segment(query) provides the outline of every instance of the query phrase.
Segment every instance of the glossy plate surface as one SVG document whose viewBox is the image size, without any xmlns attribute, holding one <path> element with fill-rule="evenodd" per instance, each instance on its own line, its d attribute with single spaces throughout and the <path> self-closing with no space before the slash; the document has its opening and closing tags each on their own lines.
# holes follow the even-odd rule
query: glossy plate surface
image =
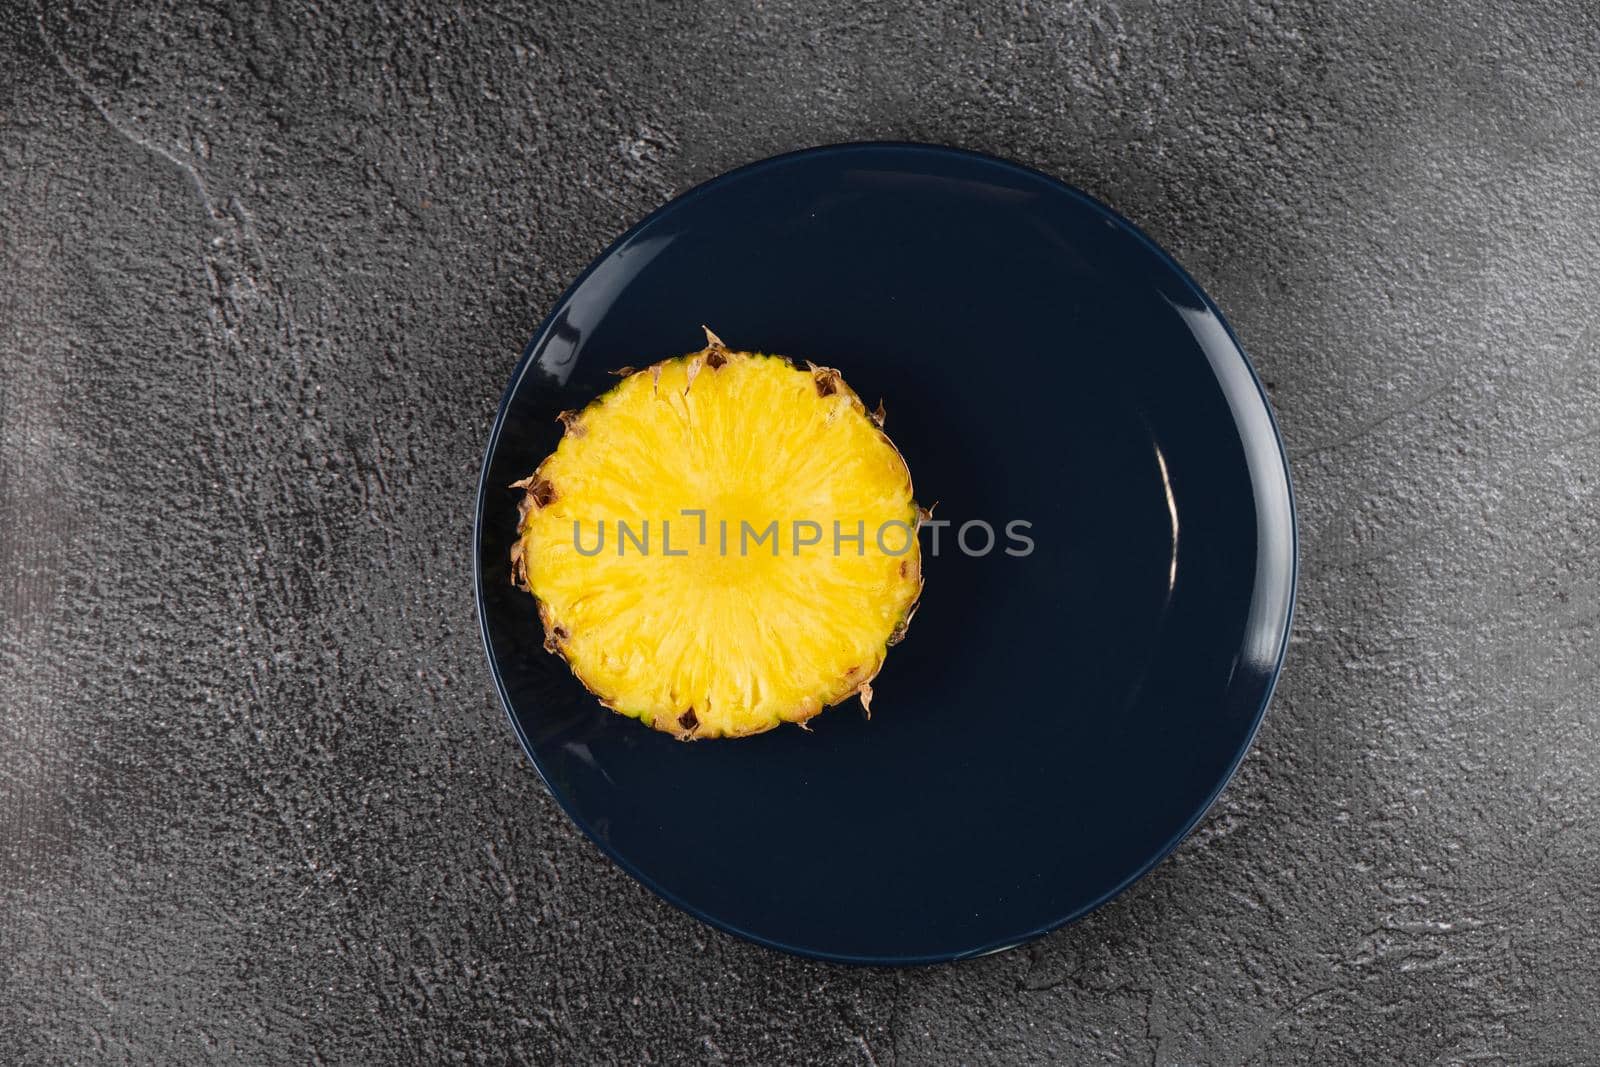
<svg viewBox="0 0 1600 1067">
<path fill-rule="evenodd" d="M 718 927 L 787 951 L 853 962 L 910 963 L 963 957 L 1018 944 L 1086 913 L 1148 871 L 1191 829 L 1232 774 L 1261 720 L 1286 647 L 1297 563 L 1293 508 L 1282 449 L 1259 383 L 1216 308 L 1161 250 L 1102 204 L 1048 177 L 993 158 L 924 145 L 829 147 L 776 158 L 724 175 L 670 203 L 615 243 L 560 300 L 518 365 L 490 437 L 476 533 L 478 603 L 491 665 L 516 733 L 561 805 L 612 858 L 663 897 Z M 533 599 L 508 584 L 517 494 L 507 488 L 556 446 L 559 410 L 580 407 L 615 381 L 606 372 L 699 348 L 705 322 L 730 344 L 834 365 L 869 404 L 885 399 L 888 430 L 910 464 L 920 500 L 951 526 L 923 532 L 926 590 L 913 626 L 878 678 L 871 722 L 853 702 L 822 713 L 811 732 L 788 726 L 750 739 L 682 744 L 598 707 L 557 658 L 545 653 Z M 1027 556 L 1005 527 L 1014 520 L 1035 546 Z"/>
</svg>

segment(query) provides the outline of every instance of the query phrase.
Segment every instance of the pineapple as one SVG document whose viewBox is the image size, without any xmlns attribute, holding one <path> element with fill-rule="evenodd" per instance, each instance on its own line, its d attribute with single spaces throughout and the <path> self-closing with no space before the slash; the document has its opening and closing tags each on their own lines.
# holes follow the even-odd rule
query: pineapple
<svg viewBox="0 0 1600 1067">
<path fill-rule="evenodd" d="M 833 369 L 729 349 L 707 329 L 707 348 L 633 372 L 582 411 L 562 413 L 565 431 L 557 449 L 513 488 L 522 489 L 518 539 L 511 552 L 513 581 L 537 597 L 548 650 L 563 657 L 577 677 L 606 706 L 681 739 L 740 737 L 809 718 L 855 694 L 870 716 L 872 685 L 888 649 L 903 636 L 923 587 L 916 530 L 922 518 L 905 462 L 883 431 L 883 406 L 871 414 Z"/>
</svg>

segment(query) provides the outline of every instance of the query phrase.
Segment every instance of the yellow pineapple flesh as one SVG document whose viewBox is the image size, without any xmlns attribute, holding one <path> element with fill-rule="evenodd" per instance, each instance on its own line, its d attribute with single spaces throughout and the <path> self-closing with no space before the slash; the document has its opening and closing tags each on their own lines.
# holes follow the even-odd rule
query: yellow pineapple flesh
<svg viewBox="0 0 1600 1067">
<path fill-rule="evenodd" d="M 512 550 L 513 580 L 536 596 L 549 650 L 563 656 L 574 673 L 606 706 L 681 738 L 739 737 L 808 718 L 854 694 L 870 709 L 871 685 L 889 647 L 903 635 L 922 589 L 917 509 L 906 464 L 882 429 L 882 408 L 871 414 L 835 370 L 729 349 L 707 330 L 707 348 L 632 373 L 581 412 L 562 415 L 566 430 L 555 452 L 515 487 L 524 489 L 518 539 Z"/>
</svg>

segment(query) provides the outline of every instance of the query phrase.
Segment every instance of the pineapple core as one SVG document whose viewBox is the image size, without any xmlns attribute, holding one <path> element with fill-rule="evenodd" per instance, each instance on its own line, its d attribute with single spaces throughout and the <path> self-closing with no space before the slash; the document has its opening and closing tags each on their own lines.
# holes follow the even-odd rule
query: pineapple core
<svg viewBox="0 0 1600 1067">
<path fill-rule="evenodd" d="M 567 428 L 555 452 L 515 487 L 525 491 L 512 563 L 513 579 L 537 598 L 549 649 L 608 707 L 683 739 L 744 736 L 808 718 L 855 693 L 870 708 L 871 686 L 888 648 L 902 637 L 922 588 L 917 509 L 907 465 L 882 429 L 882 410 L 871 415 L 835 371 L 726 348 L 708 331 L 708 348 L 634 372 L 579 413 L 562 415 Z"/>
</svg>

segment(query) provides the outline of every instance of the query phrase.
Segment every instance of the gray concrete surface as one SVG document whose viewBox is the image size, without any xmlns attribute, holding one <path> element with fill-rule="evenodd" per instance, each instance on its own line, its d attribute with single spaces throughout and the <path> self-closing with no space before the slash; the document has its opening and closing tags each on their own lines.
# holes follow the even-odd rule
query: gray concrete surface
<svg viewBox="0 0 1600 1067">
<path fill-rule="evenodd" d="M 1600 15 L 1593 4 L 992 2 L 973 12 L 931 3 L 554 4 L 491 13 L 455 4 L 17 2 L 0 10 L 0 1063 L 63 1063 L 1597 1063 L 1600 1039 Z M 801 145 L 864 138 L 925 139 L 987 150 L 1045 169 L 1102 196 L 1174 251 L 1226 310 L 1270 386 L 1298 479 L 1305 567 L 1290 667 L 1254 753 L 1201 831 L 1142 885 L 1086 921 L 1021 951 L 908 973 L 839 968 L 784 957 L 707 930 L 631 882 L 570 827 L 521 755 L 492 695 L 475 630 L 467 549 L 475 476 L 493 409 L 517 352 L 559 290 L 617 231 L 678 190 L 739 163 Z"/>
</svg>

